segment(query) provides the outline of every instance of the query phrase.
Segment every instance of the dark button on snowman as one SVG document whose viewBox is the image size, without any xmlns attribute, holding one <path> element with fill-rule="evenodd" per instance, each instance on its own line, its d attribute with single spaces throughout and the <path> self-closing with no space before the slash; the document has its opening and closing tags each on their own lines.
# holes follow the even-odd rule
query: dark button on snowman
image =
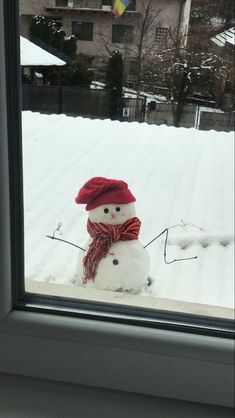
<svg viewBox="0 0 235 418">
<path fill-rule="evenodd" d="M 148 254 L 138 239 L 141 222 L 136 216 L 135 207 L 135 198 L 124 181 L 105 178 L 103 177 L 94 177 L 84 184 L 80 190 L 75 200 L 79 204 L 86 204 L 86 210 L 90 212 L 88 216 L 87 229 L 90 237 L 85 254 L 81 253 L 79 257 L 77 274 L 78 278 L 78 284 L 82 286 L 113 291 L 125 291 L 135 293 L 139 293 L 142 288 L 147 284 L 149 273 L 150 263 Z"/>
</svg>

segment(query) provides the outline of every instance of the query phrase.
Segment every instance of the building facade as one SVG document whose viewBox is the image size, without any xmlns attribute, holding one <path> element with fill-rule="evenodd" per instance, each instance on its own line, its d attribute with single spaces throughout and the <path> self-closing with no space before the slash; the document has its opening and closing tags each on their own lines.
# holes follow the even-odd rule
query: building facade
<svg viewBox="0 0 235 418">
<path fill-rule="evenodd" d="M 112 11 L 113 5 L 113 0 L 20 0 L 21 26 L 21 34 L 27 38 L 30 38 L 29 28 L 31 19 L 33 15 L 43 15 L 56 20 L 58 25 L 62 25 L 67 35 L 74 35 L 77 40 L 77 52 L 84 54 L 92 58 L 93 64 L 102 71 L 102 66 L 105 60 L 109 57 L 111 52 L 118 49 L 128 61 L 134 58 L 138 53 L 138 49 L 141 42 L 141 48 L 151 51 L 160 49 L 166 46 L 169 41 L 169 32 L 174 32 L 175 36 L 182 37 L 184 43 L 186 42 L 190 13 L 191 0 L 132 0 L 129 6 L 121 17 L 115 18 Z"/>
</svg>

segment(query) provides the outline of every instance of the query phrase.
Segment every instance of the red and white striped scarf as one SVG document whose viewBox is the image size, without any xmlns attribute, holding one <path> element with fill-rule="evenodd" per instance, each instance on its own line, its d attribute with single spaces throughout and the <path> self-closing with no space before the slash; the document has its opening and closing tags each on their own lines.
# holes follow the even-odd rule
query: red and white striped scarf
<svg viewBox="0 0 235 418">
<path fill-rule="evenodd" d="M 85 284 L 89 280 L 95 280 L 96 275 L 99 262 L 102 258 L 106 257 L 112 244 L 120 240 L 133 240 L 138 239 L 139 232 L 140 230 L 141 222 L 136 216 L 126 221 L 125 223 L 117 225 L 109 225 L 101 223 L 93 223 L 88 218 L 87 227 L 88 232 L 93 239 L 89 247 L 88 251 L 86 255 L 83 259 L 84 271 L 83 283 Z"/>
</svg>

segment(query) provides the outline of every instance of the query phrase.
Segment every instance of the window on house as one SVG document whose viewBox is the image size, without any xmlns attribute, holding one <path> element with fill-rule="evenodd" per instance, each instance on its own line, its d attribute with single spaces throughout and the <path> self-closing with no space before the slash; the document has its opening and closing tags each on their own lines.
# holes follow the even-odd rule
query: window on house
<svg viewBox="0 0 235 418">
<path fill-rule="evenodd" d="M 159 45 L 164 46 L 165 46 L 167 42 L 169 29 L 164 27 L 157 27 L 155 31 L 155 40 Z"/>
<path fill-rule="evenodd" d="M 68 5 L 68 0 L 56 0 L 56 2 L 55 6 L 58 7 L 67 7 Z"/>
<path fill-rule="evenodd" d="M 129 44 L 133 44 L 134 40 L 134 26 L 128 25 L 116 25 L 116 24 L 112 26 L 112 42 L 115 43 Z"/>
<path fill-rule="evenodd" d="M 77 38 L 78 39 L 82 41 L 92 41 L 93 39 L 93 23 L 91 22 L 79 22 L 75 21 L 77 22 L 72 22 L 72 34 L 76 36 Z"/>
<path fill-rule="evenodd" d="M 132 0 L 129 4 L 126 9 L 128 11 L 135 11 L 136 9 L 136 0 Z"/>
<path fill-rule="evenodd" d="M 108 6 L 112 7 L 113 3 L 113 0 L 102 0 L 102 6 Z"/>
</svg>

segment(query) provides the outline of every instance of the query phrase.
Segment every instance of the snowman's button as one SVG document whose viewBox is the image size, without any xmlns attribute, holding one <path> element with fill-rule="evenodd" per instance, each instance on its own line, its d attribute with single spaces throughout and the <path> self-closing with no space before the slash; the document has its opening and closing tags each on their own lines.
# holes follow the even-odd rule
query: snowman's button
<svg viewBox="0 0 235 418">
<path fill-rule="evenodd" d="M 114 265 L 118 265 L 119 264 L 119 260 L 115 259 L 114 258 L 113 263 Z"/>
</svg>

